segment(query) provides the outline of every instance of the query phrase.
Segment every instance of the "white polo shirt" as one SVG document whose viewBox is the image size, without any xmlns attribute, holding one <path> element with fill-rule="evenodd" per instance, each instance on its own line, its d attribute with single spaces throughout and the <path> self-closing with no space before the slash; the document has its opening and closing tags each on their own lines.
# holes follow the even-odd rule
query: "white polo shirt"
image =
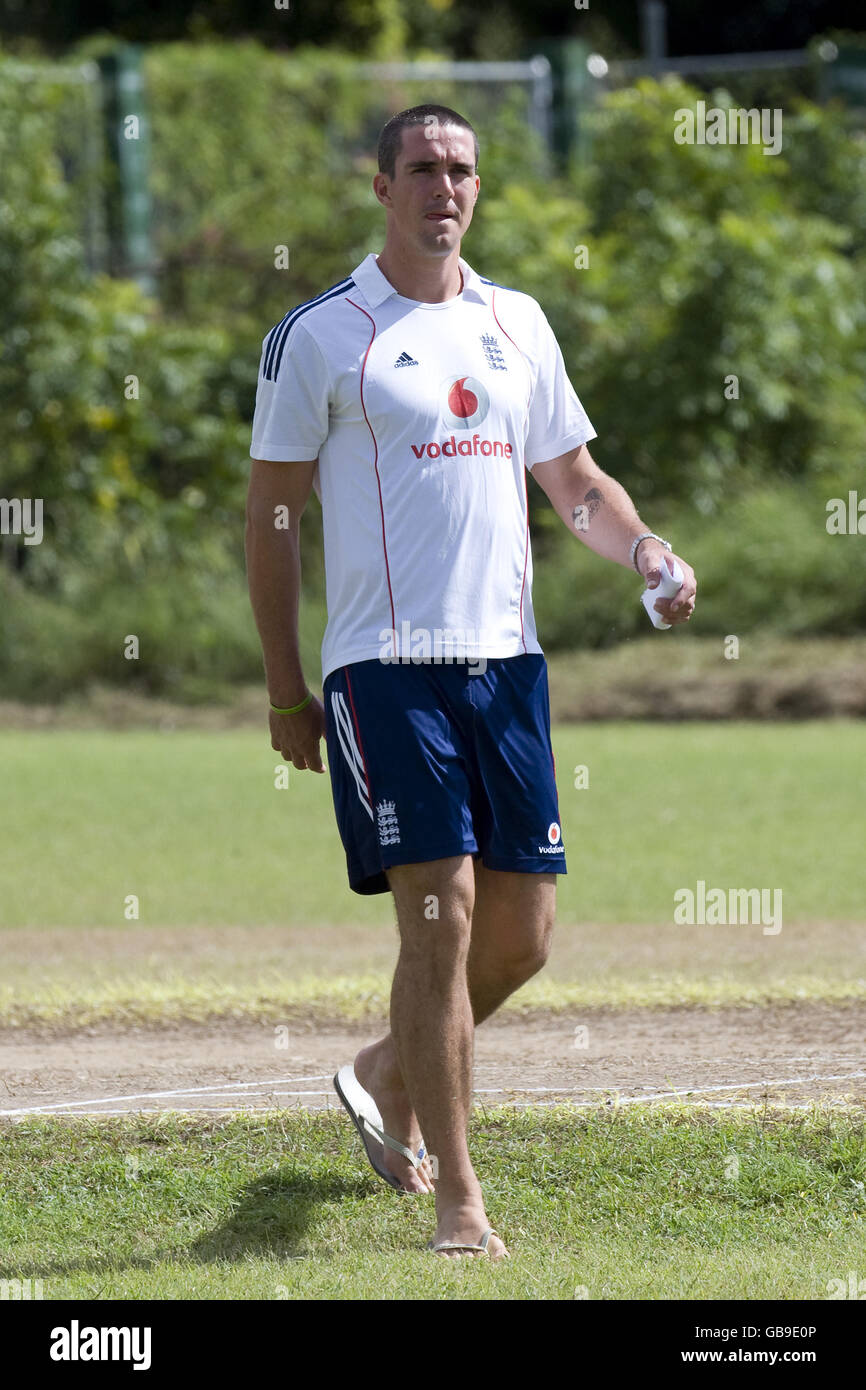
<svg viewBox="0 0 866 1390">
<path fill-rule="evenodd" d="M 347 279 L 287 314 L 264 339 L 250 452 L 253 458 L 288 462 L 318 459 L 313 486 L 322 503 L 328 621 L 322 648 L 322 679 L 339 666 L 373 658 L 430 657 L 445 660 L 504 657 L 540 651 L 531 602 L 532 569 L 525 470 L 597 437 L 565 372 L 562 355 L 542 309 L 532 297 L 482 279 L 461 259 L 463 292 L 445 303 L 427 304 L 399 296 L 370 253 Z"/>
</svg>

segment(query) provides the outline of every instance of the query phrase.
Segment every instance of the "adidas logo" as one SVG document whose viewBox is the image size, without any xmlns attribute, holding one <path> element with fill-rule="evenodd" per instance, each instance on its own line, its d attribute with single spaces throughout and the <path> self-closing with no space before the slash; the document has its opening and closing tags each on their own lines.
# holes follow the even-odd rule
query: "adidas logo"
<svg viewBox="0 0 866 1390">
<path fill-rule="evenodd" d="M 404 351 L 394 363 L 394 367 L 402 367 L 414 365 L 419 365 L 417 361 L 408 353 Z"/>
</svg>

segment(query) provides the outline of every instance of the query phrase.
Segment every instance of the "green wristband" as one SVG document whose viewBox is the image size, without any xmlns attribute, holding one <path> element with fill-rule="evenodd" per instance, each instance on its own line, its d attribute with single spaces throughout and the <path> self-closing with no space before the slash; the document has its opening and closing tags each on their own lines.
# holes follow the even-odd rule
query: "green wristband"
<svg viewBox="0 0 866 1390">
<path fill-rule="evenodd" d="M 282 714 L 294 714 L 300 712 L 308 706 L 313 699 L 313 693 L 308 693 L 307 697 L 301 702 L 294 707 L 284 708 L 280 708 L 271 703 L 270 708 L 275 712 Z"/>
</svg>

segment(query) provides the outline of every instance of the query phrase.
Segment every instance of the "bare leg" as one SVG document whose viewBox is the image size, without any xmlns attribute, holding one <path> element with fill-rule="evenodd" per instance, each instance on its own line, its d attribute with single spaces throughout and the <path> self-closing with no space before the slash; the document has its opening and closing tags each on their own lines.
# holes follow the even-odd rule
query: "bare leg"
<svg viewBox="0 0 866 1390">
<path fill-rule="evenodd" d="M 555 912 L 556 874 L 526 874 L 491 870 L 475 861 L 476 889 L 467 972 L 470 994 L 476 1026 L 498 1009 L 505 1000 L 543 967 L 550 953 Z"/>
<path fill-rule="evenodd" d="M 471 861 L 466 857 L 388 871 L 395 893 L 403 943 L 394 991 L 403 992 L 404 980 L 398 981 L 401 964 L 409 996 L 408 1015 L 418 1016 L 413 1001 L 434 980 L 446 982 L 445 997 L 433 993 L 432 1014 L 442 1032 L 442 1009 L 449 1021 L 440 1043 L 460 1074 L 456 1085 L 460 1116 L 468 1117 L 471 1095 L 472 1027 L 494 1012 L 504 1000 L 543 965 L 549 950 L 555 906 L 555 876 L 521 874 L 487 870 L 477 860 L 474 865 L 474 909 L 471 901 L 473 880 L 466 870 Z M 407 1084 L 394 1037 L 390 1035 L 360 1051 L 354 1065 L 359 1081 L 376 1099 L 387 1131 L 418 1150 L 422 1126 L 414 1113 Z M 484 1225 L 478 1226 L 480 1194 L 465 1147 L 465 1120 L 459 1119 L 463 1150 L 454 1170 L 457 1191 L 472 1199 L 475 1241 Z M 387 1150 L 387 1164 L 409 1191 L 432 1190 L 429 1165 L 416 1172 L 407 1161 Z M 443 1155 L 425 1126 L 425 1137 L 439 1164 L 438 1194 L 447 1202 L 447 1184 L 443 1187 Z M 445 951 L 438 970 L 431 974 L 431 948 L 437 944 Z M 439 920 L 429 918 L 431 893 L 439 899 Z M 466 950 L 466 910 L 471 914 L 469 944 Z M 440 1220 L 439 1239 L 456 1239 L 450 1232 L 443 1233 Z M 422 1059 L 420 1082 L 422 1095 L 426 1080 Z M 413 978 L 419 970 L 423 978 L 418 987 Z M 458 1000 L 456 1021 L 450 1001 Z M 398 1014 L 404 1006 L 397 998 Z"/>
<path fill-rule="evenodd" d="M 397 907 L 401 946 L 391 993 L 391 1031 L 400 1068 L 425 1138 L 438 1163 L 436 1184 L 437 1240 L 476 1242 L 486 1224 L 482 1192 L 468 1153 L 467 1129 L 471 1100 L 474 1023 L 466 978 L 475 884 L 471 858 L 466 855 L 419 865 L 401 866 L 388 872 Z M 490 1240 L 490 1254 L 495 1258 L 505 1250 L 500 1241 Z"/>
</svg>

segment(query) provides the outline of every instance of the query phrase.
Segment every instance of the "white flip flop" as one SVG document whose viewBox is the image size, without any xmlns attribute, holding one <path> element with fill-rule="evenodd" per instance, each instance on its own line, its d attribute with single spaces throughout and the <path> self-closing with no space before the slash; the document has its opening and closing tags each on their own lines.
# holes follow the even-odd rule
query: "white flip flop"
<svg viewBox="0 0 866 1390">
<path fill-rule="evenodd" d="M 463 1252 L 478 1252 L 486 1255 L 490 1258 L 488 1247 L 490 1236 L 497 1233 L 489 1226 L 483 1233 L 478 1244 L 470 1243 L 443 1241 L 436 1243 L 430 1241 L 426 1248 L 436 1254 L 451 1250 Z M 510 1258 L 509 1252 L 505 1251 L 503 1258 Z"/>
<path fill-rule="evenodd" d="M 340 1069 L 332 1081 L 338 1096 L 353 1122 L 361 1138 L 369 1161 L 376 1174 L 396 1190 L 403 1193 L 408 1193 L 395 1174 L 388 1171 L 383 1162 L 384 1148 L 389 1148 L 405 1157 L 416 1170 L 420 1167 L 426 1151 L 423 1143 L 416 1157 L 409 1148 L 385 1133 L 381 1116 L 373 1098 L 358 1082 L 352 1065 L 348 1064 Z"/>
</svg>

